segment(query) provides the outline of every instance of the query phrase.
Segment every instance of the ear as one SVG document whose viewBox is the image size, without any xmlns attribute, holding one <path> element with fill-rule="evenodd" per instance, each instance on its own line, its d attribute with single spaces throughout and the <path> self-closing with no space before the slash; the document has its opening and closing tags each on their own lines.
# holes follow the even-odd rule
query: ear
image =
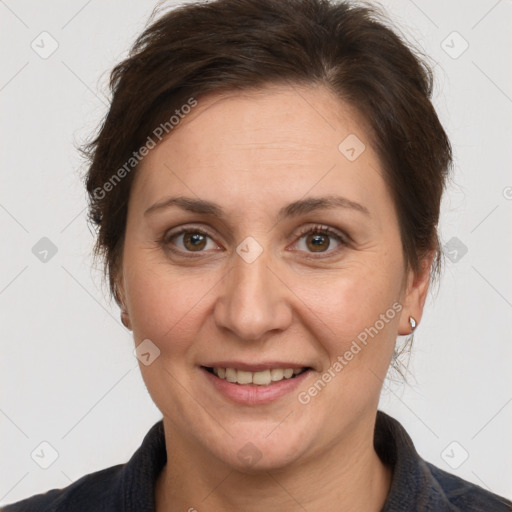
<svg viewBox="0 0 512 512">
<path fill-rule="evenodd" d="M 412 329 L 408 318 L 413 317 L 417 325 L 420 324 L 430 282 L 431 268 L 436 252 L 432 250 L 420 263 L 420 267 L 419 271 L 409 270 L 407 277 L 405 290 L 402 300 L 403 308 L 399 324 L 398 335 L 408 335 L 412 333 Z"/>
<path fill-rule="evenodd" d="M 119 271 L 115 279 L 115 289 L 114 293 L 116 301 L 121 309 L 121 320 L 123 324 L 127 329 L 132 330 L 132 328 L 127 306 L 125 290 L 122 271 Z"/>
</svg>

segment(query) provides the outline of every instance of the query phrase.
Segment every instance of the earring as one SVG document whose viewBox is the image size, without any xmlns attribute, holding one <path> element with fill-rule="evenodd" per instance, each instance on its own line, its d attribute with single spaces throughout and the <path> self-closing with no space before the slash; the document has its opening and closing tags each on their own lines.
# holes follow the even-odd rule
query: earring
<svg viewBox="0 0 512 512">
<path fill-rule="evenodd" d="M 416 320 L 415 321 L 414 317 L 410 316 L 409 318 L 409 322 L 411 327 L 411 331 L 412 333 L 415 329 L 417 325 Z"/>
</svg>

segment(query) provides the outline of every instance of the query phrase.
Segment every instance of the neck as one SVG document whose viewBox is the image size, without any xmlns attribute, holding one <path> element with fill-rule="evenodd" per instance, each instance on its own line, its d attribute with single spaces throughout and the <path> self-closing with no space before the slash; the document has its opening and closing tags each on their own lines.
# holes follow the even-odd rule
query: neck
<svg viewBox="0 0 512 512">
<path fill-rule="evenodd" d="M 182 449 L 187 443 L 179 439 L 178 433 L 168 427 L 173 425 L 164 419 L 167 453 L 167 463 L 158 478 L 155 489 L 156 512 L 198 511 L 207 510 L 211 512 L 260 511 L 275 512 L 285 510 L 301 512 L 307 510 L 311 512 L 358 511 L 379 512 L 383 506 L 390 488 L 392 472 L 390 468 L 384 465 L 373 448 L 373 422 L 364 430 L 359 428 L 332 446 L 327 447 L 323 452 L 300 463 L 295 463 L 282 469 L 250 474 L 237 471 L 219 462 L 205 463 L 206 458 L 195 450 Z"/>
</svg>

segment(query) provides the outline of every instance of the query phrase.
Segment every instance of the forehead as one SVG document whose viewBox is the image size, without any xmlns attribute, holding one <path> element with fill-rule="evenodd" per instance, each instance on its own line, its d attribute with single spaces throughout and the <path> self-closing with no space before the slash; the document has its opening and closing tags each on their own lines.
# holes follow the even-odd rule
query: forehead
<svg viewBox="0 0 512 512">
<path fill-rule="evenodd" d="M 385 192 L 378 159 L 370 143 L 370 133 L 366 124 L 354 108 L 342 102 L 323 87 L 272 86 L 262 89 L 198 98 L 198 104 L 161 143 L 146 156 L 138 168 L 133 186 L 134 199 L 147 203 L 159 199 L 164 192 L 183 193 L 219 202 L 219 193 L 228 202 L 284 202 L 285 196 L 292 201 L 311 192 L 325 195 L 336 189 L 355 201 L 364 201 L 366 196 Z"/>
</svg>

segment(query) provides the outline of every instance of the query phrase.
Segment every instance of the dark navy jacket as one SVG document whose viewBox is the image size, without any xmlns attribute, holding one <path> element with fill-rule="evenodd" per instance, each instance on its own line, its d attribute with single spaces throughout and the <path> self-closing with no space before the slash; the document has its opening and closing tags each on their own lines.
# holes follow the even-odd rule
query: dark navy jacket
<svg viewBox="0 0 512 512">
<path fill-rule="evenodd" d="M 512 503 L 478 486 L 442 470 L 423 460 L 416 451 L 410 437 L 400 423 L 383 412 L 378 411 L 375 432 L 375 448 L 381 460 L 393 468 L 391 488 L 381 512 L 412 512 L 416 511 L 443 512 L 499 512 L 512 511 Z M 155 512 L 154 487 L 158 476 L 167 460 L 163 423 L 161 419 L 147 433 L 142 444 L 127 463 L 117 465 L 86 475 L 63 489 L 54 489 L 5 506 L 2 512 Z"/>
</svg>

